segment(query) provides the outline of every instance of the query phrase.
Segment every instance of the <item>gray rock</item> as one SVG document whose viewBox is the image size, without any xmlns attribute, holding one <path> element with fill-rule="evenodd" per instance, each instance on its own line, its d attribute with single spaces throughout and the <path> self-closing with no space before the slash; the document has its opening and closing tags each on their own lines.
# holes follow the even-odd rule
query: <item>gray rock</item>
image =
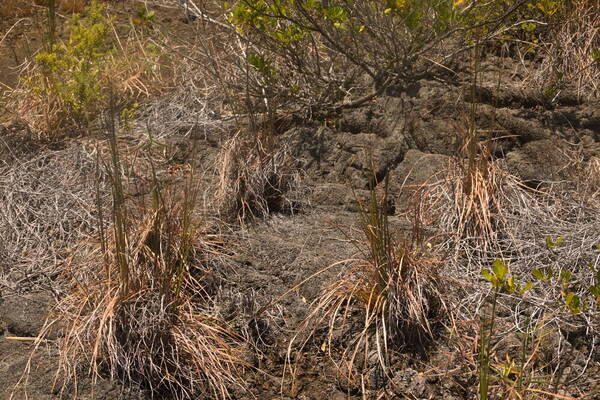
<svg viewBox="0 0 600 400">
<path fill-rule="evenodd" d="M 433 176 L 445 170 L 450 160 L 449 156 L 438 154 L 430 154 L 424 153 L 418 150 L 410 150 L 406 152 L 403 160 L 392 172 L 393 184 L 399 187 L 403 185 L 419 185 L 430 181 Z"/>
<path fill-rule="evenodd" d="M 531 182 L 542 182 L 566 180 L 572 180 L 576 172 L 570 164 L 572 160 L 568 157 L 568 152 L 573 150 L 567 142 L 563 140 L 544 139 L 527 143 L 519 149 L 508 153 L 506 159 L 508 168 L 510 172 L 521 179 L 526 183 Z"/>
<path fill-rule="evenodd" d="M 0 326 L 4 325 L 6 330 L 13 335 L 27 337 L 36 337 L 41 331 L 45 323 L 48 312 L 54 303 L 53 297 L 48 293 L 40 292 L 17 296 L 5 296 L 0 303 Z M 61 335 L 60 329 L 56 329 L 49 333 L 48 339 L 54 339 Z"/>
</svg>

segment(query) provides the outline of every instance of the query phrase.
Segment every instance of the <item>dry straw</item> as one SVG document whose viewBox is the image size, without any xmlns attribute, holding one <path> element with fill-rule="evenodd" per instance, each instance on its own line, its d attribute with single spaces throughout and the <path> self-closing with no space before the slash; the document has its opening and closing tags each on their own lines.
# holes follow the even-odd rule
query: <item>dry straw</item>
<svg viewBox="0 0 600 400">
<path fill-rule="evenodd" d="M 540 283 L 531 275 L 534 269 L 555 270 L 557 274 L 568 269 L 578 279 L 571 289 L 582 298 L 588 298 L 587 288 L 595 284 L 595 272 L 600 266 L 600 259 L 593 246 L 600 242 L 600 214 L 591 197 L 583 193 L 578 197 L 546 182 L 543 190 L 531 190 L 507 172 L 501 160 L 488 163 L 486 179 L 475 185 L 476 191 L 464 190 L 465 169 L 463 162 L 455 162 L 435 185 L 426 186 L 420 195 L 425 203 L 435 205 L 429 211 L 431 227 L 440 232 L 437 248 L 448 256 L 441 274 L 445 281 L 457 283 L 448 287 L 448 293 L 452 299 L 454 319 L 458 321 L 476 321 L 487 314 L 487 300 L 491 298 L 493 290 L 482 278 L 481 271 L 490 267 L 496 258 L 504 260 L 513 279 L 521 284 L 534 283 L 534 287 L 523 295 L 499 293 L 496 328 L 490 340 L 492 347 L 507 337 L 544 337 L 542 350 L 537 342 L 532 341 L 525 359 L 529 377 L 544 377 L 529 380 L 525 391 L 548 390 L 555 393 L 562 388 L 567 388 L 585 375 L 589 361 L 575 367 L 564 361 L 573 356 L 573 348 L 562 344 L 565 340 L 565 328 L 586 330 L 590 348 L 579 357 L 590 360 L 599 339 L 598 308 L 593 305 L 575 316 L 564 305 L 564 288 L 555 280 Z M 564 239 L 561 247 L 549 248 L 547 239 L 560 237 Z M 508 395 L 501 390 L 513 390 L 509 387 L 495 387 L 498 396 Z M 507 361 L 496 359 L 492 350 L 492 364 L 498 366 Z M 564 372 L 567 365 L 570 372 Z M 476 331 L 470 334 L 477 337 Z"/>
<path fill-rule="evenodd" d="M 288 195 L 299 187 L 299 176 L 292 166 L 293 159 L 285 147 L 279 149 L 270 143 L 275 139 L 260 135 L 244 134 L 239 132 L 226 142 L 218 158 L 219 180 L 215 201 L 222 215 L 237 218 L 243 221 L 249 218 L 266 216 L 271 212 L 288 212 L 293 210 L 295 204 Z"/>
<path fill-rule="evenodd" d="M 390 378 L 389 365 L 392 353 L 399 350 L 422 351 L 433 339 L 439 322 L 444 319 L 445 306 L 437 273 L 442 263 L 423 241 L 417 217 L 413 232 L 400 242 L 389 230 L 387 183 L 383 194 L 378 194 L 376 189 L 372 189 L 367 203 L 359 202 L 361 209 L 358 223 L 361 237 L 349 239 L 358 247 L 358 257 L 340 262 L 344 267 L 338 279 L 324 288 L 320 295 L 311 305 L 311 311 L 289 346 L 288 359 L 294 377 L 305 347 L 323 325 L 328 325 L 328 334 L 320 348 L 331 356 L 346 384 L 358 385 L 373 368 L 381 368 L 385 377 Z M 347 340 L 343 344 L 334 339 L 342 331 Z M 357 323 L 355 317 L 358 311 L 363 323 Z M 296 351 L 296 357 L 292 362 L 291 353 Z M 341 344 L 341 355 L 336 352 Z M 300 348 L 294 348 L 297 342 Z"/>
</svg>

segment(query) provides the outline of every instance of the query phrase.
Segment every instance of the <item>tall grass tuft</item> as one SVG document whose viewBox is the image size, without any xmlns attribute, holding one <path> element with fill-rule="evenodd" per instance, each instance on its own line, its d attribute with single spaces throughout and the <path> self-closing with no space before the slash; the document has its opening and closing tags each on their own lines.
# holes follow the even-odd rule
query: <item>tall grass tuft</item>
<svg viewBox="0 0 600 400">
<path fill-rule="evenodd" d="M 436 314 L 441 302 L 435 283 L 432 267 L 435 263 L 435 260 L 419 259 L 418 247 L 423 244 L 418 242 L 418 232 L 413 232 L 414 236 L 401 242 L 396 241 L 390 231 L 388 216 L 388 191 L 386 182 L 382 197 L 378 197 L 376 190 L 372 188 L 368 204 L 361 204 L 359 224 L 363 235 L 361 267 L 368 272 L 362 286 L 356 293 L 357 298 L 371 310 L 383 316 L 387 321 L 392 337 L 406 344 L 423 344 L 433 336 L 429 319 Z"/>
<path fill-rule="evenodd" d="M 381 194 L 373 187 L 366 203 L 359 201 L 361 209 L 359 215 L 360 239 L 351 239 L 357 246 L 359 256 L 341 262 L 345 267 L 339 279 L 324 289 L 319 297 L 311 306 L 312 310 L 305 320 L 301 331 L 293 340 L 289 349 L 303 334 L 307 334 L 301 342 L 297 360 L 301 351 L 323 322 L 327 321 L 329 328 L 328 338 L 321 348 L 337 348 L 333 342 L 333 332 L 340 329 L 351 336 L 338 364 L 343 375 L 350 382 L 355 382 L 357 369 L 363 372 L 375 367 L 369 353 L 375 351 L 379 366 L 388 374 L 389 351 L 402 349 L 414 351 L 423 350 L 433 338 L 435 322 L 442 318 L 444 304 L 437 275 L 441 263 L 421 241 L 419 228 L 403 241 L 397 241 L 389 228 L 388 194 L 386 181 L 386 187 Z M 360 328 L 352 327 L 356 323 L 349 317 L 359 311 L 363 321 Z"/>
<path fill-rule="evenodd" d="M 121 157 L 114 109 L 107 123 L 110 160 L 105 165 L 109 170 L 113 197 L 112 222 L 100 221 L 101 226 L 108 225 L 95 240 L 83 242 L 73 248 L 63 274 L 70 291 L 59 303 L 45 330 L 49 332 L 53 324 L 59 323 L 66 327 L 66 334 L 60 345 L 60 372 L 66 385 L 76 381 L 81 371 L 87 368 L 94 379 L 104 375 L 144 388 L 152 395 L 180 399 L 212 398 L 217 399 L 229 398 L 229 389 L 240 384 L 238 375 L 244 366 L 240 344 L 242 340 L 213 309 L 213 298 L 216 288 L 211 279 L 223 253 L 221 242 L 215 237 L 204 233 L 201 225 L 194 218 L 197 188 L 192 168 L 181 196 L 176 196 L 160 184 L 151 161 L 149 167 L 153 172 L 150 205 L 134 205 L 127 198 L 123 173 L 127 169 Z"/>
</svg>

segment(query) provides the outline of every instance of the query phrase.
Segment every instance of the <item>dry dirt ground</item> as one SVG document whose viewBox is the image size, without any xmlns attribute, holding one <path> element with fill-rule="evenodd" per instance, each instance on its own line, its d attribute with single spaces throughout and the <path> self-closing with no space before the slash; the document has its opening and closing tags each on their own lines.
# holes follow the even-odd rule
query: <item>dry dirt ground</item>
<svg viewBox="0 0 600 400">
<path fill-rule="evenodd" d="M 492 133 L 491 152 L 494 160 L 530 188 L 532 196 L 544 196 L 545 191 L 555 190 L 583 196 L 584 186 L 593 196 L 598 177 L 588 176 L 586 166 L 600 155 L 600 101 L 581 101 L 566 92 L 549 104 L 523 89 L 519 81 L 520 65 L 513 60 L 491 55 L 482 63 L 483 77 L 475 99 L 469 96 L 469 66 L 456 66 L 453 74 L 422 80 L 378 98 L 360 108 L 343 111 L 326 121 L 293 119 L 279 135 L 293 157 L 302 177 L 293 212 L 277 213 L 243 224 L 224 224 L 221 229 L 231 251 L 219 285 L 220 311 L 242 330 L 254 330 L 260 349 L 251 361 L 261 373 L 249 372 L 240 387 L 231 389 L 233 399 L 344 399 L 377 398 L 420 399 L 476 399 L 477 378 L 472 336 L 453 341 L 443 331 L 425 354 L 403 353 L 395 355 L 390 379 L 381 378 L 376 368 L 359 384 L 344 382 L 323 347 L 327 326 L 317 331 L 306 347 L 294 388 L 290 390 L 289 371 L 285 376 L 287 345 L 322 288 L 337 278 L 344 265 L 316 274 L 333 263 L 356 256 L 357 250 L 346 235 L 356 235 L 358 208 L 355 196 L 363 196 L 373 179 L 370 157 L 379 183 L 389 174 L 394 215 L 390 216 L 392 229 L 400 238 L 410 230 L 404 187 L 423 184 L 436 174 L 445 174 L 450 159 L 460 153 L 464 120 L 473 101 L 478 104 L 478 126 Z M 56 248 L 43 254 L 38 270 L 20 270 L 28 255 L 13 253 L 21 249 L 14 236 L 0 240 L 0 400 L 72 398 L 76 392 L 81 399 L 147 399 L 149 395 L 142 389 L 106 379 L 93 384 L 83 371 L 79 382 L 71 382 L 61 394 L 55 380 L 60 332 L 50 336 L 32 356 L 34 340 L 44 323 L 49 308 L 63 294 L 52 266 L 70 245 L 57 240 Z M 0 180 L 0 201 L 27 201 L 19 197 L 7 197 L 7 184 L 21 185 L 38 209 L 56 209 L 56 213 L 72 213 L 48 228 L 80 223 L 77 214 L 93 201 L 93 168 L 85 162 L 91 144 L 87 138 L 67 138 L 56 144 L 30 140 L 24 126 L 8 123 L 0 127 L 0 172 L 13 178 Z M 185 135 L 174 133 L 163 139 L 173 155 L 160 167 L 166 170 L 188 163 L 196 163 L 199 170 L 206 171 L 203 199 L 210 197 L 214 166 L 221 146 L 231 133 L 230 124 L 215 117 L 210 124 L 191 125 Z M 599 321 L 588 321 L 595 331 L 565 328 L 560 337 L 570 350 L 568 384 L 560 387 L 563 398 L 600 399 L 600 353 L 597 349 Z M 0 53 L 1 82 L 12 86 L 17 59 L 10 60 L 5 46 Z M 182 31 L 188 28 L 173 10 L 157 10 L 157 19 Z M 278 299 L 254 328 L 246 324 L 256 308 Z M 68 205 L 54 204 L 57 185 L 74 193 Z M 73 168 L 73 177 L 67 182 L 57 178 L 61 168 Z M 190 137 L 199 138 L 198 154 L 189 154 Z M 7 204 L 0 204 L 0 224 L 8 223 Z M 43 227 L 45 223 L 32 212 L 27 223 Z M 476 332 L 476 321 L 460 321 L 468 332 Z M 127 140 L 135 142 L 144 134 L 135 130 Z M 598 208 L 585 217 L 599 222 Z M 355 327 L 337 333 L 341 342 Z M 176 172 L 170 182 L 177 186 Z M 38 235 L 51 234 L 40 228 Z M 543 241 L 543 235 L 531 240 Z"/>
</svg>

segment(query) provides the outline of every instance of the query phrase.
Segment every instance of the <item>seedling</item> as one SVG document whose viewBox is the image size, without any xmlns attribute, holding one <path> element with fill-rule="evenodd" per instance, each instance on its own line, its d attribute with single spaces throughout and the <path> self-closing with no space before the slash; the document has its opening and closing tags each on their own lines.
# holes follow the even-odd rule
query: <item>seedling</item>
<svg viewBox="0 0 600 400">
<path fill-rule="evenodd" d="M 537 268 L 533 270 L 532 269 L 532 273 L 533 277 L 540 281 L 545 282 L 549 281 L 554 277 L 555 273 L 554 269 L 550 268 L 552 267 L 549 267 L 545 268 Z"/>
<path fill-rule="evenodd" d="M 496 311 L 498 296 L 501 293 L 523 295 L 534 286 L 531 282 L 522 286 L 515 281 L 514 277 L 509 276 L 509 268 L 507 263 L 501 259 L 497 259 L 493 262 L 491 270 L 486 268 L 482 269 L 481 273 L 484 278 L 489 281 L 491 285 L 494 289 L 491 301 L 491 314 L 481 322 L 479 354 L 479 396 L 480 400 L 487 400 L 489 392 L 490 368 L 492 341 L 495 325 Z M 505 364 L 497 366 L 500 372 L 501 378 L 507 378 L 512 375 L 519 374 L 515 367 L 514 362 L 509 361 Z"/>
<path fill-rule="evenodd" d="M 559 247 L 563 242 L 564 241 L 564 237 L 563 236 L 559 236 L 556 240 L 553 240 L 550 236 L 546 236 L 545 240 L 547 248 L 552 251 Z"/>
<path fill-rule="evenodd" d="M 507 265 L 503 260 L 497 259 L 494 262 L 491 270 L 484 268 L 481 272 L 484 278 L 488 280 L 494 288 L 501 292 L 509 294 L 519 294 L 521 295 L 525 293 L 533 287 L 533 283 L 528 283 L 522 286 L 515 282 L 514 277 L 508 275 L 509 270 Z"/>
</svg>

